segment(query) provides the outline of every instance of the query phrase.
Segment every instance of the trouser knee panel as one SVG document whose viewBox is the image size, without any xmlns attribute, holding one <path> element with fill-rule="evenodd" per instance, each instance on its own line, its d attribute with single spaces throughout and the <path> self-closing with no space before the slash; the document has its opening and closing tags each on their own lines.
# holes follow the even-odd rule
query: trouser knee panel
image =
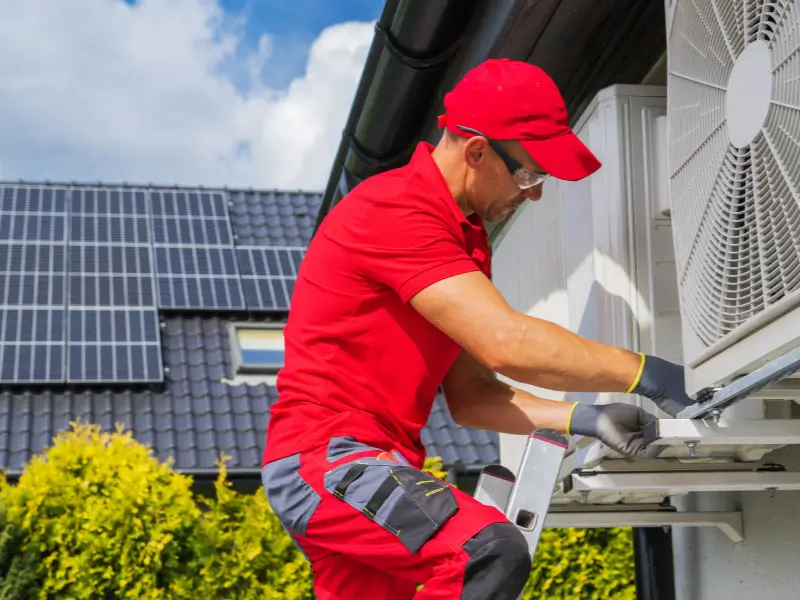
<svg viewBox="0 0 800 600">
<path fill-rule="evenodd" d="M 527 543 L 525 539 L 514 524 L 508 522 L 489 525 L 464 544 L 464 548 L 470 557 L 466 567 L 462 599 L 501 600 L 516 600 L 523 589 L 531 573 L 532 565 Z"/>
</svg>

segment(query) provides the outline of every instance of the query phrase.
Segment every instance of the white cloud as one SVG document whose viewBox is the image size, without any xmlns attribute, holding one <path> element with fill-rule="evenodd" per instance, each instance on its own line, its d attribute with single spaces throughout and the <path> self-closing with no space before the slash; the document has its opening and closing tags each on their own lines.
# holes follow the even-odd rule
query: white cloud
<svg viewBox="0 0 800 600">
<path fill-rule="evenodd" d="M 90 180 L 319 189 L 324 188 L 373 34 L 373 23 L 342 23 L 324 30 L 311 46 L 307 70 L 285 90 L 268 89 L 258 77 L 268 53 L 281 53 L 266 36 L 252 53 L 241 52 L 241 23 L 222 12 L 216 0 L 139 0 L 133 7 L 119 0 L 0 0 L 0 162 L 4 179 Z M 251 82 L 245 91 L 235 81 Z"/>
</svg>

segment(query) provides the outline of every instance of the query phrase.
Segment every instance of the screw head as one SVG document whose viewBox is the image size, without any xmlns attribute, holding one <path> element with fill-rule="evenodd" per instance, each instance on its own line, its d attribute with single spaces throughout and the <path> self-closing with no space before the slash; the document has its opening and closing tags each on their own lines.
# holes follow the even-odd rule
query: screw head
<svg viewBox="0 0 800 600">
<path fill-rule="evenodd" d="M 693 457 L 696 455 L 696 450 L 697 442 L 695 441 L 688 441 L 684 444 L 689 448 L 690 456 Z"/>
</svg>

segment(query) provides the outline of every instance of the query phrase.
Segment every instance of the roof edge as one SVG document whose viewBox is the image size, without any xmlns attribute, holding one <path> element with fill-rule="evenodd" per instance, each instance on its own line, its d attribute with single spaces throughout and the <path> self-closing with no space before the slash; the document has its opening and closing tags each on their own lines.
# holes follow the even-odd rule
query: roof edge
<svg viewBox="0 0 800 600">
<path fill-rule="evenodd" d="M 0 179 L 0 185 L 15 185 L 53 187 L 93 187 L 131 189 L 176 190 L 183 190 L 236 193 L 283 194 L 291 194 L 307 196 L 320 196 L 324 192 L 317 190 L 309 190 L 285 188 L 259 188 L 240 186 L 212 186 L 181 184 L 165 184 L 105 181 L 65 181 L 42 179 L 20 179 L 14 180 Z"/>
<path fill-rule="evenodd" d="M 466 28 L 473 14 L 476 2 L 464 0 L 387 0 L 384 10 L 375 27 L 375 32 L 334 160 L 315 226 L 315 231 L 334 204 L 363 179 L 378 172 L 400 165 L 409 158 L 439 84 L 461 45 Z"/>
</svg>

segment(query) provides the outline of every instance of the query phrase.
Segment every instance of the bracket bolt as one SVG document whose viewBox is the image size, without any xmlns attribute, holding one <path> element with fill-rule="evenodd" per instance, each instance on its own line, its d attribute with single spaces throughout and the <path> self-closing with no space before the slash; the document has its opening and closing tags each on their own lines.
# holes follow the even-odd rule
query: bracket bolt
<svg viewBox="0 0 800 600">
<path fill-rule="evenodd" d="M 589 492 L 588 490 L 584 490 L 580 492 L 582 497 L 581 502 L 584 504 L 588 504 L 589 498 Z"/>
<path fill-rule="evenodd" d="M 688 441 L 687 440 L 686 445 L 688 447 L 691 458 L 696 456 L 696 450 L 697 442 L 695 441 Z"/>
<path fill-rule="evenodd" d="M 764 490 L 768 492 L 770 498 L 774 498 L 777 488 L 773 487 L 769 487 Z"/>
</svg>

